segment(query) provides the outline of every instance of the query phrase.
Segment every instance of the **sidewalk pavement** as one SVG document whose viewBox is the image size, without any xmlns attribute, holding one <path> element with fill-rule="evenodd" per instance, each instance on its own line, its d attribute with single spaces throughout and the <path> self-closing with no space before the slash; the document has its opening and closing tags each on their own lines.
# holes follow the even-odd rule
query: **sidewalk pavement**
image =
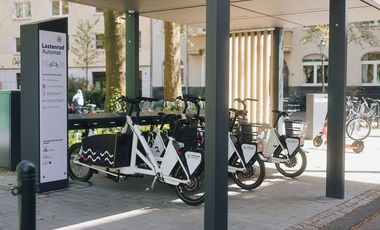
<svg viewBox="0 0 380 230">
<path fill-rule="evenodd" d="M 325 147 L 319 148 L 312 147 L 311 142 L 307 142 L 305 148 L 307 152 L 308 165 L 304 174 L 298 178 L 294 179 L 286 178 L 277 172 L 273 165 L 267 164 L 267 175 L 263 184 L 254 191 L 245 191 L 231 183 L 229 187 L 229 216 L 228 225 L 229 229 L 241 230 L 246 229 L 266 229 L 270 230 L 285 229 L 379 229 L 380 223 L 379 211 L 380 207 L 380 142 L 376 140 L 380 137 L 380 130 L 375 130 L 366 141 L 365 151 L 358 155 L 348 148 L 346 155 L 346 176 L 345 199 L 326 198 L 325 192 L 326 156 Z M 153 191 L 145 190 L 151 183 L 151 178 L 130 178 L 118 184 L 111 180 L 106 179 L 103 174 L 93 176 L 92 183 L 85 183 L 70 181 L 70 187 L 64 190 L 37 195 L 37 229 L 136 229 L 140 230 L 151 229 L 203 229 L 204 206 L 193 207 L 185 204 L 176 197 L 174 189 L 164 184 L 157 184 Z M 10 195 L 10 189 L 17 183 L 14 173 L 0 171 L 0 230 L 12 230 L 18 228 L 18 209 L 17 197 Z"/>
</svg>

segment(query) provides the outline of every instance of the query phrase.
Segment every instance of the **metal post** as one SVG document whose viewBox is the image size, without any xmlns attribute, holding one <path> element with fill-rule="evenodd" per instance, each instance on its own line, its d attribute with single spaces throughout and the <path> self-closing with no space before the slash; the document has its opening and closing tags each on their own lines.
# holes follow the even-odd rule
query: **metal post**
<svg viewBox="0 0 380 230">
<path fill-rule="evenodd" d="M 206 98 L 207 102 L 206 113 L 206 136 L 205 167 L 205 194 L 204 229 L 211 230 L 223 230 L 227 229 L 228 217 L 227 175 L 228 147 L 228 115 L 227 111 L 228 107 L 228 90 L 229 58 L 229 38 L 230 0 L 207 0 L 206 13 L 206 27 L 207 31 L 206 42 Z"/>
<path fill-rule="evenodd" d="M 270 103 L 271 109 L 270 111 L 274 110 L 278 110 L 282 111 L 283 107 L 283 65 L 284 61 L 283 56 L 283 45 L 284 33 L 283 28 L 278 27 L 273 31 L 272 38 L 271 70 L 270 83 L 270 96 L 271 94 Z M 275 115 L 271 112 L 270 116 L 270 120 L 272 127 L 277 120 Z"/>
<path fill-rule="evenodd" d="M 322 74 L 321 72 L 322 77 L 321 81 L 322 85 L 322 93 L 325 93 L 326 89 L 325 88 L 325 80 L 324 82 L 325 78 L 324 65 L 324 60 L 326 44 L 324 38 L 322 38 L 318 44 L 318 46 L 321 56 L 321 64 L 322 64 L 321 68 Z"/>
<path fill-rule="evenodd" d="M 139 90 L 140 92 L 140 85 L 141 83 L 139 77 L 139 12 L 129 11 L 126 14 L 126 97 L 134 97 L 141 96 Z"/>
<path fill-rule="evenodd" d="M 24 160 L 18 164 L 16 169 L 18 178 L 18 186 L 12 189 L 12 194 L 19 196 L 18 200 L 19 206 L 19 230 L 36 230 L 36 184 L 35 180 L 36 176 L 36 169 L 34 164 L 29 161 Z"/>
<path fill-rule="evenodd" d="M 321 58 L 322 70 L 322 93 L 326 93 L 324 92 L 326 91 L 324 82 L 325 78 L 324 65 L 324 56 L 323 53 Z"/>
<path fill-rule="evenodd" d="M 328 118 L 329 130 L 327 140 L 328 144 L 327 149 L 327 164 L 326 187 L 326 196 L 328 197 L 344 199 L 345 166 L 345 116 L 346 92 L 347 40 L 346 36 L 347 32 L 346 9 L 346 0 L 335 0 L 330 2 L 330 6 L 329 53 L 328 106 Z"/>
</svg>

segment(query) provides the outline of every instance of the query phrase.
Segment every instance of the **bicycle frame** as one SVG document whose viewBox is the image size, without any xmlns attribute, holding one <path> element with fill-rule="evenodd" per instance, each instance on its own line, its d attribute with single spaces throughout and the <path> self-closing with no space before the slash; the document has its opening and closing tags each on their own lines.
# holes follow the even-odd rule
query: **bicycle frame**
<svg viewBox="0 0 380 230">
<path fill-rule="evenodd" d="M 177 186 L 181 183 L 186 184 L 190 183 L 190 176 L 194 173 L 201 163 L 202 159 L 202 153 L 188 151 L 184 153 L 187 165 L 185 168 L 183 161 L 180 158 L 175 147 L 176 142 L 173 138 L 169 137 L 169 142 L 167 146 L 166 151 L 162 159 L 161 164 L 159 164 L 154 155 L 138 125 L 133 123 L 131 118 L 128 114 L 126 123 L 123 131 L 131 130 L 133 134 L 131 157 L 129 166 L 115 168 L 111 168 L 100 166 L 90 165 L 80 162 L 79 159 L 74 160 L 74 163 L 115 176 L 122 177 L 129 175 L 134 175 L 139 174 L 153 176 L 155 177 L 152 184 L 152 188 L 157 178 L 168 184 Z M 183 180 L 173 177 L 171 174 L 174 168 L 178 163 L 187 177 Z M 147 168 L 141 168 L 137 163 L 138 157 L 146 164 Z M 140 142 L 146 155 L 138 149 L 138 143 Z M 83 152 L 82 148 L 79 155 L 81 156 Z"/>
<path fill-rule="evenodd" d="M 235 146 L 233 139 L 236 138 L 229 131 L 229 136 L 228 140 L 229 144 L 228 147 L 228 161 L 230 162 L 231 158 L 235 156 L 238 157 L 243 166 L 239 167 L 236 167 L 229 164 L 228 167 L 228 172 L 233 173 L 237 172 L 238 171 L 244 172 L 246 171 L 246 167 L 247 165 L 257 153 L 257 145 L 255 144 L 244 144 L 244 142 L 241 146 L 242 152 L 240 153 Z"/>
<path fill-rule="evenodd" d="M 287 151 L 286 157 L 288 158 L 286 160 L 273 157 L 272 156 L 274 152 L 275 152 L 277 148 L 286 149 L 282 144 L 280 140 L 279 141 L 279 136 L 280 136 L 277 131 L 273 128 L 269 130 L 269 136 L 267 141 L 264 146 L 264 150 L 262 154 L 261 155 L 263 159 L 261 160 L 268 162 L 275 163 L 279 163 L 286 162 L 289 158 L 289 152 Z"/>
<path fill-rule="evenodd" d="M 286 162 L 291 158 L 293 154 L 297 153 L 297 151 L 302 145 L 303 147 L 303 139 L 299 138 L 300 137 L 285 136 L 281 136 L 276 129 L 280 117 L 288 117 L 288 113 L 279 113 L 276 121 L 274 127 L 270 129 L 269 136 L 267 141 L 265 144 L 263 153 L 261 154 L 262 160 L 267 162 L 274 163 L 282 163 Z M 282 159 L 275 157 L 272 156 L 278 148 L 281 148 L 281 150 L 285 150 L 286 154 L 285 153 L 286 159 Z M 285 138 L 283 142 L 279 139 L 281 138 Z"/>
</svg>

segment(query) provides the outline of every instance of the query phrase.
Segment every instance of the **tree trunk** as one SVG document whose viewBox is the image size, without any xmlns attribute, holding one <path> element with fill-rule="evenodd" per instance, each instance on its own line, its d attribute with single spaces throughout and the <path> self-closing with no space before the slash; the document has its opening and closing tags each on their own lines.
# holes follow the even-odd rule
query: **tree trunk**
<svg viewBox="0 0 380 230">
<path fill-rule="evenodd" d="M 165 37 L 165 47 L 164 70 L 164 100 L 175 100 L 175 98 L 182 95 L 181 71 L 180 56 L 180 25 L 175 23 L 167 22 L 164 23 Z"/>
<path fill-rule="evenodd" d="M 121 94 L 125 95 L 125 24 L 121 17 L 122 13 L 120 12 L 108 10 L 104 10 L 104 24 L 105 30 L 104 35 L 105 37 L 104 42 L 106 61 L 106 89 L 105 110 L 108 112 L 113 112 L 115 107 L 116 100 Z"/>
</svg>

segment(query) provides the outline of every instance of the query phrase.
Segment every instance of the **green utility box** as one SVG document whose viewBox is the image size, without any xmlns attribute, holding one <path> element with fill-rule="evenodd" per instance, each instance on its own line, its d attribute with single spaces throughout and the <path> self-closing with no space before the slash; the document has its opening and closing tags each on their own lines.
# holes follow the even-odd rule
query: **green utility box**
<svg viewBox="0 0 380 230">
<path fill-rule="evenodd" d="M 20 91 L 16 90 L 7 91 L 0 91 L 0 167 L 7 168 L 11 170 L 15 170 L 17 165 L 20 161 L 21 157 L 20 148 Z"/>
</svg>

